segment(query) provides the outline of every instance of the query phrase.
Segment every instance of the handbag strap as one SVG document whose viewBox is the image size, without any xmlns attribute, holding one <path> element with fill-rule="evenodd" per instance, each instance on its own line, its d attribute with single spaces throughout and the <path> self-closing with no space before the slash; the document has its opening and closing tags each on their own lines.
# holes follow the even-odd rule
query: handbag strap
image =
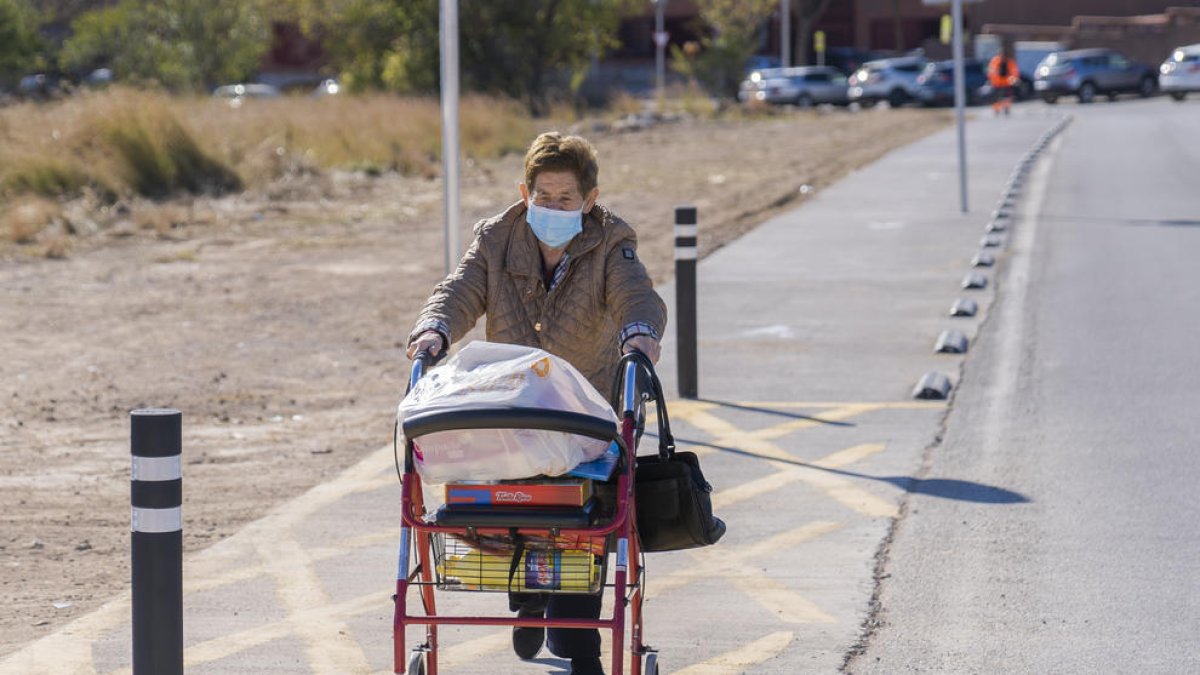
<svg viewBox="0 0 1200 675">
<path fill-rule="evenodd" d="M 518 532 L 516 528 L 511 528 L 510 532 L 515 544 L 510 564 L 508 579 L 508 592 L 513 594 L 513 580 L 521 563 L 521 559 L 526 550 L 524 538 Z M 483 573 L 481 569 L 480 576 L 482 577 Z"/>
<path fill-rule="evenodd" d="M 620 377 L 624 370 L 624 364 L 629 361 L 636 363 L 640 371 L 645 374 L 652 392 L 655 403 L 658 426 L 659 446 L 659 457 L 664 460 L 670 459 L 675 454 L 675 442 L 670 428 L 666 405 L 661 383 L 656 373 L 652 361 L 644 354 L 636 350 L 622 356 L 618 371 L 619 375 L 615 383 L 613 401 L 619 401 L 619 395 L 615 392 L 620 385 Z"/>
</svg>

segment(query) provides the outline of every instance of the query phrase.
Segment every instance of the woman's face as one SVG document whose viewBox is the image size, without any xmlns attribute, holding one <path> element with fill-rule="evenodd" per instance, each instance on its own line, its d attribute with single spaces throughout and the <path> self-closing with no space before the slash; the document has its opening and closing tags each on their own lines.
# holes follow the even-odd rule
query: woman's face
<svg viewBox="0 0 1200 675">
<path fill-rule="evenodd" d="M 567 171 L 541 171 L 535 176 L 532 188 L 522 183 L 520 187 L 523 198 L 543 208 L 570 211 L 582 209 L 585 214 L 590 211 L 598 195 L 598 188 L 594 188 L 589 195 L 583 195 L 580 190 L 579 182 L 574 173 Z"/>
</svg>

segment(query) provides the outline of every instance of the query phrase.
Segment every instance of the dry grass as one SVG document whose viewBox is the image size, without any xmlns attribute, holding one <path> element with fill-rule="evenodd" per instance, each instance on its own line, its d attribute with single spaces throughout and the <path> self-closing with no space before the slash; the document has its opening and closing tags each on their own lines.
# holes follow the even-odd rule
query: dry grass
<svg viewBox="0 0 1200 675">
<path fill-rule="evenodd" d="M 163 93 L 118 87 L 98 92 L 85 91 L 62 101 L 45 104 L 25 103 L 0 109 L 0 195 L 34 194 L 53 198 L 92 195 L 106 203 L 131 194 L 160 198 L 180 193 L 219 193 L 264 185 L 280 177 L 337 169 L 357 170 L 373 174 L 389 171 L 431 177 L 441 172 L 441 110 L 437 98 L 415 98 L 381 94 L 316 98 L 299 96 L 247 100 L 234 107 L 224 100 L 205 97 L 172 97 Z M 563 105 L 556 108 L 550 120 L 535 120 L 515 101 L 477 96 L 463 97 L 459 114 L 462 152 L 467 158 L 481 160 L 523 151 L 538 128 L 575 122 L 588 113 Z M 661 104 L 661 110 L 706 118 L 730 113 L 693 88 L 675 88 Z M 597 117 L 619 118 L 646 110 L 644 102 L 621 94 Z"/>
<path fill-rule="evenodd" d="M 29 244 L 36 241 L 39 234 L 61 216 L 62 212 L 57 203 L 41 197 L 24 197 L 14 201 L 0 212 L 0 231 L 7 241 L 18 244 Z"/>
<path fill-rule="evenodd" d="M 385 171 L 431 176 L 438 172 L 441 152 L 439 101 L 383 95 L 248 100 L 236 108 L 224 101 L 205 97 L 178 98 L 155 92 L 116 88 L 101 92 L 88 92 L 51 104 L 24 103 L 0 110 L 0 190 L 9 195 L 36 194 L 51 197 L 73 197 L 90 190 L 108 201 L 127 193 L 159 198 L 181 192 L 216 193 L 240 189 L 244 184 L 259 185 L 288 174 L 341 168 L 375 173 Z M 482 159 L 524 150 L 535 124 L 517 103 L 481 97 L 465 97 L 460 110 L 461 143 L 465 156 Z"/>
</svg>

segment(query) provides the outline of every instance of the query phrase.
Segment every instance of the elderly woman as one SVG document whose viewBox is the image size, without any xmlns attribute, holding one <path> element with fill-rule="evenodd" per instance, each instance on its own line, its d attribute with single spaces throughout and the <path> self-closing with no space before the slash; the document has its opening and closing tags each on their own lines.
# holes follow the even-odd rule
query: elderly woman
<svg viewBox="0 0 1200 675">
<path fill-rule="evenodd" d="M 486 314 L 486 340 L 541 348 L 570 362 L 602 393 L 611 387 L 620 353 L 638 350 L 657 362 L 660 353 L 659 338 L 665 328 L 666 311 L 637 255 L 637 239 L 633 228 L 598 202 L 598 165 L 593 147 L 581 137 L 547 133 L 537 136 L 526 154 L 520 200 L 501 214 L 476 224 L 474 241 L 455 270 L 435 288 L 409 338 L 408 358 L 425 349 L 436 355 L 465 334 Z M 513 594 L 510 607 L 522 617 L 546 615 L 553 618 L 598 618 L 601 605 L 600 595 Z M 603 675 L 598 630 L 549 629 L 549 650 L 570 661 L 573 675 Z M 514 628 L 513 648 L 522 659 L 533 659 L 541 649 L 545 632 L 539 628 Z"/>
</svg>

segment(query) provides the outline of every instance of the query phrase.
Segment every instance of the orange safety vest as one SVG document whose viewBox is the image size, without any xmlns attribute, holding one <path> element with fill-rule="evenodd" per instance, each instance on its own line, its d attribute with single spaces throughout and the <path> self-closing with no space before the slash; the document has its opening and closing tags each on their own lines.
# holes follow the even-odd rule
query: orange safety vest
<svg viewBox="0 0 1200 675">
<path fill-rule="evenodd" d="M 990 60 L 987 72 L 990 84 L 994 87 L 1000 88 L 1007 87 L 1015 87 L 1019 82 L 1019 72 L 1018 67 L 1014 59 L 1008 57 L 1006 65 L 1005 60 L 1001 54 L 998 54 Z M 1002 69 L 1002 64 L 1008 66 Z"/>
</svg>

